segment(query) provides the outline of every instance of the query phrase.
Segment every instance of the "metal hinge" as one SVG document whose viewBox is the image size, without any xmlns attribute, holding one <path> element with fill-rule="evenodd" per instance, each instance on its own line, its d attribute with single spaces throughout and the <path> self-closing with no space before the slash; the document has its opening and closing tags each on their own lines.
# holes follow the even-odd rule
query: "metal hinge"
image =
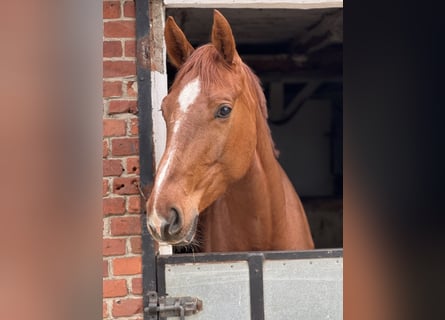
<svg viewBox="0 0 445 320">
<path fill-rule="evenodd" d="M 166 318 L 169 317 L 178 317 L 182 320 L 187 316 L 193 315 L 202 310 L 203 304 L 201 300 L 195 297 L 186 296 L 184 297 L 180 297 L 158 296 L 157 292 L 151 290 L 148 294 L 148 307 L 145 307 L 144 310 L 148 316 L 148 320 L 154 320 L 158 319 L 158 316 Z"/>
</svg>

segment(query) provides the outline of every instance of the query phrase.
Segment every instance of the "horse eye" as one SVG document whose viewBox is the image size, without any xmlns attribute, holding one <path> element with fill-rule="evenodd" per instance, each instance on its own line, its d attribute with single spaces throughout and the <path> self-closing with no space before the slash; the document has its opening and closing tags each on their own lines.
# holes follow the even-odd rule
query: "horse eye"
<svg viewBox="0 0 445 320">
<path fill-rule="evenodd" d="M 228 105 L 221 105 L 216 114 L 216 117 L 219 118 L 227 118 L 232 110 L 232 108 Z"/>
</svg>

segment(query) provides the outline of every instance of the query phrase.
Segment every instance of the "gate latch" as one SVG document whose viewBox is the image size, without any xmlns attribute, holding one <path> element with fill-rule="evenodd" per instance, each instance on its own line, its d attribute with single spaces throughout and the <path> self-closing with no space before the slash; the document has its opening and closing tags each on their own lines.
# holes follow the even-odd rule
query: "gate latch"
<svg viewBox="0 0 445 320">
<path fill-rule="evenodd" d="M 195 297 L 186 296 L 184 297 L 180 297 L 158 296 L 157 291 L 149 291 L 148 294 L 148 307 L 145 307 L 144 310 L 148 315 L 148 319 L 153 320 L 157 319 L 157 316 L 166 318 L 169 317 L 178 317 L 182 320 L 185 320 L 185 316 L 189 316 L 197 313 L 202 310 L 203 305 L 202 300 Z"/>
</svg>

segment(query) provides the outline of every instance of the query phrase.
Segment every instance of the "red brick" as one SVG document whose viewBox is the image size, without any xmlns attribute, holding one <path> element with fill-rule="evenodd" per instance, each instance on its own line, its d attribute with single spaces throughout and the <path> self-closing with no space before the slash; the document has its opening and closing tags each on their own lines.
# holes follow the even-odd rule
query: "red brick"
<svg viewBox="0 0 445 320">
<path fill-rule="evenodd" d="M 103 64 L 103 77 L 106 78 L 113 77 L 117 77 L 132 76 L 136 74 L 136 66 L 135 61 L 104 61 Z"/>
<path fill-rule="evenodd" d="M 106 19 L 119 18 L 121 14 L 120 1 L 106 1 L 104 2 L 103 3 L 103 18 Z"/>
<path fill-rule="evenodd" d="M 111 114 L 124 113 L 128 113 L 137 114 L 138 112 L 137 105 L 137 101 L 135 100 L 113 100 L 109 102 L 109 105 L 108 114 L 113 115 Z"/>
<path fill-rule="evenodd" d="M 103 277 L 108 277 L 108 261 L 104 260 L 103 261 Z"/>
<path fill-rule="evenodd" d="M 108 160 L 104 159 L 103 162 L 103 175 L 104 177 L 109 176 L 119 176 L 121 175 L 123 171 L 122 162 L 121 160 Z"/>
<path fill-rule="evenodd" d="M 116 198 L 107 198 L 103 199 L 103 214 L 106 215 L 122 214 L 125 213 L 125 199 L 122 197 L 118 197 Z"/>
<path fill-rule="evenodd" d="M 103 158 L 106 158 L 108 155 L 108 142 L 105 140 L 103 140 Z"/>
<path fill-rule="evenodd" d="M 142 244 L 142 238 L 140 237 L 132 237 L 130 240 L 131 249 L 131 253 L 138 254 L 142 253 L 142 248 L 141 250 Z"/>
<path fill-rule="evenodd" d="M 124 44 L 124 51 L 125 57 L 136 57 L 136 41 L 134 40 L 126 40 Z"/>
<path fill-rule="evenodd" d="M 119 138 L 121 139 L 116 139 L 112 140 L 112 146 L 111 151 L 112 149 L 112 155 L 117 156 L 122 156 L 137 155 L 139 152 L 139 147 L 138 138 Z"/>
<path fill-rule="evenodd" d="M 104 137 L 111 136 L 124 136 L 126 133 L 126 120 L 124 119 L 103 119 L 103 135 Z"/>
<path fill-rule="evenodd" d="M 128 206 L 127 207 L 127 211 L 130 213 L 140 213 L 141 211 L 141 198 L 138 194 L 138 196 L 131 196 L 127 197 L 127 202 Z"/>
<path fill-rule="evenodd" d="M 119 81 L 104 81 L 103 84 L 103 96 L 104 98 L 113 97 L 118 97 L 122 96 L 122 83 Z"/>
<path fill-rule="evenodd" d="M 140 217 L 138 216 L 131 216 L 129 217 L 120 217 L 112 218 L 111 221 L 110 230 L 111 228 L 111 234 L 115 236 L 128 235 L 140 235 L 142 231 L 141 230 L 141 224 Z"/>
<path fill-rule="evenodd" d="M 132 290 L 131 290 L 133 294 L 139 295 L 143 294 L 142 285 L 142 278 L 133 278 L 132 281 Z"/>
<path fill-rule="evenodd" d="M 140 171 L 139 170 L 140 167 L 139 162 L 139 157 L 129 157 L 131 158 L 127 158 L 126 169 L 127 174 L 139 174 Z"/>
<path fill-rule="evenodd" d="M 112 261 L 113 270 L 113 274 L 116 275 L 130 275 L 141 274 L 142 270 L 142 265 L 140 256 L 136 257 L 116 258 Z"/>
<path fill-rule="evenodd" d="M 138 118 L 134 118 L 130 120 L 130 135 L 138 135 Z"/>
<path fill-rule="evenodd" d="M 137 90 L 138 90 L 137 86 L 137 82 L 132 80 L 129 80 L 126 84 L 126 90 L 127 96 L 136 98 L 138 93 Z"/>
<path fill-rule="evenodd" d="M 125 279 L 120 279 L 116 280 L 103 280 L 103 298 L 119 297 L 126 296 L 128 292 L 127 288 L 126 281 Z"/>
<path fill-rule="evenodd" d="M 107 179 L 103 179 L 103 196 L 106 196 L 109 192 L 109 186 L 108 181 Z"/>
<path fill-rule="evenodd" d="M 103 318 L 104 318 L 108 317 L 108 313 L 107 306 L 106 302 L 103 302 Z"/>
<path fill-rule="evenodd" d="M 122 57 L 123 52 L 122 45 L 121 41 L 104 41 L 103 44 L 103 57 Z"/>
<path fill-rule="evenodd" d="M 104 22 L 104 37 L 113 38 L 135 38 L 135 21 L 133 20 L 127 21 L 129 20 L 122 20 L 118 21 L 112 21 Z"/>
<path fill-rule="evenodd" d="M 120 255 L 125 254 L 126 248 L 126 240 L 124 239 L 103 239 L 103 256 Z"/>
<path fill-rule="evenodd" d="M 113 179 L 113 193 L 121 195 L 139 194 L 138 181 L 138 177 L 118 177 Z"/>
<path fill-rule="evenodd" d="M 118 300 L 113 302 L 112 311 L 112 315 L 115 317 L 132 316 L 138 314 L 142 312 L 143 303 L 142 302 L 142 298 L 133 298 L 131 299 L 124 299 Z"/>
<path fill-rule="evenodd" d="M 124 12 L 124 16 L 127 17 L 135 17 L 135 2 L 133 1 L 128 1 L 124 2 L 124 8 L 123 6 Z"/>
</svg>

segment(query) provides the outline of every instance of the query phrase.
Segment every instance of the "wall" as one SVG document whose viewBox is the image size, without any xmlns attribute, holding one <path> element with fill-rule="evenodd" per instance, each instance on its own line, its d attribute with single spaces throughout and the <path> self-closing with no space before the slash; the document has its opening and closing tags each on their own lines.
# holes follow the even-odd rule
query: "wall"
<svg viewBox="0 0 445 320">
<path fill-rule="evenodd" d="M 277 148 L 280 152 L 279 160 L 292 182 L 298 193 L 302 197 L 312 197 L 331 196 L 333 193 L 333 177 L 330 166 L 331 157 L 330 150 L 330 139 L 328 135 L 331 129 L 331 106 L 329 100 L 313 100 L 309 99 L 301 108 L 295 116 L 287 123 L 279 126 L 270 124 L 273 137 Z"/>
<path fill-rule="evenodd" d="M 280 152 L 279 160 L 292 182 L 303 203 L 307 216 L 316 248 L 336 248 L 343 247 L 343 212 L 342 197 L 335 195 L 334 177 L 331 166 L 332 159 L 329 133 L 332 129 L 332 113 L 331 102 L 326 99 L 309 99 L 292 119 L 284 125 L 270 125 L 276 146 Z"/>
<path fill-rule="evenodd" d="M 142 319 L 142 289 L 140 199 L 138 188 L 139 171 L 138 142 L 137 93 L 135 47 L 135 1 L 103 1 L 104 36 L 103 43 L 103 226 L 103 319 Z"/>
</svg>

